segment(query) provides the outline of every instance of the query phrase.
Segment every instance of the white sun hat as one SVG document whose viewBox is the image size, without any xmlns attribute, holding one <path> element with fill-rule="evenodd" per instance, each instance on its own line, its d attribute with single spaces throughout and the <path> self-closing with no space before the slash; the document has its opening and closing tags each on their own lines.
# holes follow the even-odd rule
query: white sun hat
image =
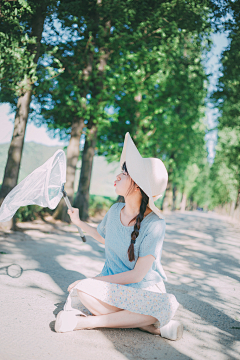
<svg viewBox="0 0 240 360">
<path fill-rule="evenodd" d="M 146 193 L 149 198 L 148 207 L 161 218 L 164 218 L 162 212 L 156 207 L 154 203 L 157 199 L 161 197 L 166 189 L 168 180 L 168 174 L 166 168 L 164 164 L 160 159 L 156 158 L 143 158 L 140 154 L 133 141 L 128 131 L 125 136 L 125 138 L 122 152 L 120 160 L 120 167 L 122 168 L 123 163 L 126 161 L 127 170 L 130 176 L 137 185 Z"/>
</svg>

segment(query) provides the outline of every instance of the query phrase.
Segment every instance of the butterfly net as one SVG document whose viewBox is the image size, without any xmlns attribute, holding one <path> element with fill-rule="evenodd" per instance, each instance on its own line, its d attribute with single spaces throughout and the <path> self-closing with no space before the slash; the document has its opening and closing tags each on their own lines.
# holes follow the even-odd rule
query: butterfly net
<svg viewBox="0 0 240 360">
<path fill-rule="evenodd" d="M 5 198 L 0 209 L 0 222 L 5 222 L 10 220 L 14 215 L 19 207 L 29 205 L 37 205 L 54 209 L 58 204 L 62 196 L 62 186 L 66 181 L 66 160 L 64 150 L 59 150 L 41 166 L 36 169 L 17 185 L 12 190 Z"/>
</svg>

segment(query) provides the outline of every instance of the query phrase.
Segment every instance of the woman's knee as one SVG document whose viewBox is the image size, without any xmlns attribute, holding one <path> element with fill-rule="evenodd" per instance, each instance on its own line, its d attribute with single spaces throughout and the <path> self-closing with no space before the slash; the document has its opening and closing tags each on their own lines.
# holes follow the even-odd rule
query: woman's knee
<svg viewBox="0 0 240 360">
<path fill-rule="evenodd" d="M 78 295 L 83 305 L 95 315 L 106 315 L 115 312 L 123 310 L 110 305 L 109 305 L 93 297 L 92 296 L 77 289 Z"/>
<path fill-rule="evenodd" d="M 86 299 L 90 296 L 89 295 L 77 289 L 78 297 L 79 295 L 80 300 Z"/>
<path fill-rule="evenodd" d="M 77 292 L 80 300 L 83 304 L 85 306 L 88 308 L 90 306 L 92 307 L 96 299 L 90 295 L 88 295 L 88 294 L 81 291 L 77 289 Z"/>
<path fill-rule="evenodd" d="M 94 301 L 95 299 L 89 295 L 77 289 L 77 292 L 80 300 L 85 307 L 94 315 L 99 315 L 97 310 L 96 309 L 96 304 L 94 304 Z"/>
</svg>

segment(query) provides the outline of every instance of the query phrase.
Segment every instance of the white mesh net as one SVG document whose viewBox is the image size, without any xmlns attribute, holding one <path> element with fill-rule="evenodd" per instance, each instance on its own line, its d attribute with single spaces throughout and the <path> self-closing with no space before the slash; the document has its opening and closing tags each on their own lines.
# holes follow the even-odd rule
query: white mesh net
<svg viewBox="0 0 240 360">
<path fill-rule="evenodd" d="M 43 165 L 36 169 L 17 185 L 5 198 L 0 209 L 0 222 L 5 222 L 10 220 L 16 212 L 19 207 L 29 205 L 34 205 L 34 204 L 52 209 L 56 208 L 62 196 L 62 186 L 66 181 L 66 160 L 64 150 L 57 150 L 53 156 L 46 161 Z"/>
</svg>

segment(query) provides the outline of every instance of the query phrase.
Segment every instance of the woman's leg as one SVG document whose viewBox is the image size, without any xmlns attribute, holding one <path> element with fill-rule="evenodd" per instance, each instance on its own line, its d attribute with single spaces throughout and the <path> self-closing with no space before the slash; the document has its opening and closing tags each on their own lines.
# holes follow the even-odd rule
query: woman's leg
<svg viewBox="0 0 240 360">
<path fill-rule="evenodd" d="M 85 317 L 79 317 L 77 326 L 76 326 L 75 330 L 87 329 L 102 328 L 102 327 L 109 328 L 136 328 L 148 326 L 152 324 L 158 320 L 151 316 L 134 313 L 127 310 L 123 310 L 116 312 L 110 313 L 106 315 L 91 316 Z"/>
<path fill-rule="evenodd" d="M 118 308 L 114 306 L 112 306 L 95 298 L 90 295 L 79 290 L 77 290 L 78 295 L 82 304 L 94 315 L 104 315 L 109 314 L 114 312 L 123 311 L 123 309 Z"/>
<path fill-rule="evenodd" d="M 181 338 L 183 331 L 183 325 L 176 321 L 171 321 L 166 325 L 160 329 L 160 327 L 155 327 L 153 324 L 158 320 L 153 317 L 148 315 L 144 315 L 135 313 L 112 306 L 97 299 L 79 290 L 78 289 L 78 294 L 80 298 L 82 303 L 96 316 L 81 317 L 77 317 L 78 322 L 74 329 L 75 330 L 86 329 L 90 329 L 102 327 L 113 328 L 138 328 L 141 330 L 157 335 L 159 335 L 171 340 L 176 340 Z"/>
<path fill-rule="evenodd" d="M 155 325 L 147 325 L 149 326 L 145 326 L 139 327 L 140 330 L 151 333 L 152 334 L 161 336 L 159 335 L 161 335 L 160 328 L 158 327 L 153 326 Z"/>
<path fill-rule="evenodd" d="M 92 314 L 96 315 L 98 316 L 89 316 L 85 318 L 79 316 L 78 324 L 75 330 L 87 328 L 90 329 L 98 327 L 123 328 L 136 328 L 141 327 L 141 330 L 147 331 L 156 334 L 160 335 L 160 331 L 150 324 L 156 323 L 157 319 L 151 316 L 139 314 L 135 313 L 112 306 L 97 299 L 79 290 L 77 290 L 79 298 L 84 306 L 90 310 Z"/>
</svg>

